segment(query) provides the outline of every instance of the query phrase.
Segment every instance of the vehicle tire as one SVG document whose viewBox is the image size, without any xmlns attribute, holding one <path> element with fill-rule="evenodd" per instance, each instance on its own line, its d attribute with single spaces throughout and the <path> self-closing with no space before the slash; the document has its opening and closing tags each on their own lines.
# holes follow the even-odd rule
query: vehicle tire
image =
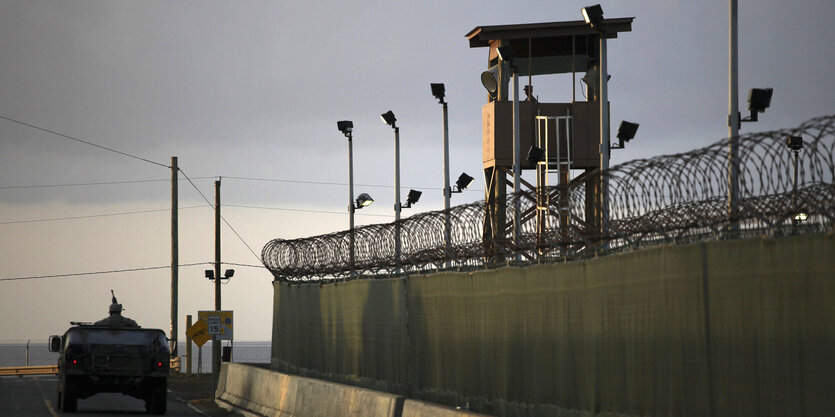
<svg viewBox="0 0 835 417">
<path fill-rule="evenodd" d="M 152 414 L 161 415 L 166 414 L 167 406 L 167 385 L 164 379 L 160 383 L 154 384 L 147 395 L 146 404 L 146 411 Z"/>
<path fill-rule="evenodd" d="M 61 396 L 59 399 L 59 406 L 62 412 L 71 413 L 77 411 L 77 398 L 74 392 L 69 388 L 65 386 L 64 391 L 60 392 Z"/>
</svg>

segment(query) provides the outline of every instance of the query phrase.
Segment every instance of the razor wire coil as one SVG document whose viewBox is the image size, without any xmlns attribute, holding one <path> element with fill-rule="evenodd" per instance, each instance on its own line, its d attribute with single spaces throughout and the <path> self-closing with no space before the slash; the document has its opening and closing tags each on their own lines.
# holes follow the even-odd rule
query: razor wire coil
<svg viewBox="0 0 835 417">
<path fill-rule="evenodd" d="M 483 201 L 450 207 L 450 246 L 446 246 L 444 236 L 444 210 L 420 213 L 393 223 L 375 224 L 323 235 L 290 240 L 275 239 L 267 243 L 262 250 L 262 261 L 278 281 L 300 282 L 388 276 L 395 273 L 414 273 L 449 268 L 483 268 L 505 264 L 518 257 L 530 262 L 564 261 L 622 252 L 664 244 L 694 242 L 709 239 L 823 232 L 833 229 L 835 218 L 835 115 L 811 119 L 796 128 L 741 135 L 739 139 L 739 210 L 735 219 L 728 216 L 728 139 L 688 152 L 630 161 L 572 182 L 565 190 L 556 185 L 538 190 L 549 195 L 551 204 L 542 217 L 549 226 L 544 229 L 532 220 L 537 208 L 537 191 L 523 191 L 491 205 Z M 590 227 L 591 219 L 585 219 L 588 207 L 586 184 L 607 181 L 609 192 L 609 219 L 602 227 Z M 488 210 L 499 211 L 507 219 L 499 238 L 485 237 L 485 221 Z M 794 155 L 786 146 L 787 136 L 803 136 L 804 144 L 798 155 L 797 190 L 793 188 Z M 518 200 L 523 215 L 519 240 L 512 241 L 513 208 Z M 561 199 L 571 216 L 560 227 L 559 206 Z M 401 256 L 396 259 L 395 238 L 398 227 L 401 235 Z M 801 211 L 809 215 L 805 222 L 796 225 L 791 218 Z M 352 232 L 355 244 L 353 265 L 349 257 Z"/>
</svg>

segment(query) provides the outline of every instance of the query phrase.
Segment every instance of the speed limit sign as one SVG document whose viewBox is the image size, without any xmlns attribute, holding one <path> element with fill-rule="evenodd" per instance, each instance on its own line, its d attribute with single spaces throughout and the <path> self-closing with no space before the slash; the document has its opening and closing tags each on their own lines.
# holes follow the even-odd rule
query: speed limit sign
<svg viewBox="0 0 835 417">
<path fill-rule="evenodd" d="M 218 335 L 222 333 L 221 328 L 221 320 L 220 316 L 208 316 L 208 333 L 211 335 Z"/>
</svg>

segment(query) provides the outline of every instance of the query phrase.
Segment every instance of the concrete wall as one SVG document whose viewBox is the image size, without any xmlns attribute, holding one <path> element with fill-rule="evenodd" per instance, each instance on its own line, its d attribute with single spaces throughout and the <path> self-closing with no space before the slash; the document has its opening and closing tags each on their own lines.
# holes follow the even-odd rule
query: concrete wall
<svg viewBox="0 0 835 417">
<path fill-rule="evenodd" d="M 433 416 L 444 417 L 478 417 L 478 414 L 454 410 L 418 401 L 406 400 L 404 397 L 345 385 L 285 374 L 256 367 L 233 363 L 223 363 L 215 396 L 218 404 L 222 407 L 251 415 L 274 417 L 425 417 Z"/>
<path fill-rule="evenodd" d="M 708 242 L 686 246 L 663 247 L 581 262 L 468 273 L 445 273 L 399 279 L 355 281 L 320 286 L 275 284 L 272 369 L 367 387 L 453 406 L 469 404 L 473 410 L 501 416 L 609 415 L 728 416 L 826 415 L 835 408 L 835 319 L 835 239 L 831 234 L 771 239 Z"/>
</svg>

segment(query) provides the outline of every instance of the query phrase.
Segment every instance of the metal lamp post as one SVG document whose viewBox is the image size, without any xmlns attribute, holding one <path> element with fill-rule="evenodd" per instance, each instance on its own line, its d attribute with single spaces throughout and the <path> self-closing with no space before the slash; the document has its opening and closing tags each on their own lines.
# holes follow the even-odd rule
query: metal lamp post
<svg viewBox="0 0 835 417">
<path fill-rule="evenodd" d="M 444 173 L 443 171 L 444 185 L 443 191 L 444 199 L 444 234 L 445 250 L 447 259 L 445 262 L 445 267 L 450 267 L 451 263 L 450 259 L 451 255 L 451 236 L 450 199 L 452 190 L 450 185 L 449 162 L 449 142 L 448 119 L 448 103 L 444 100 L 445 94 L 445 87 L 443 83 L 432 83 L 430 85 L 433 96 L 438 99 L 440 104 L 442 104 L 443 116 L 443 157 Z"/>
<path fill-rule="evenodd" d="M 354 197 L 353 174 L 352 138 L 353 122 L 345 120 L 337 122 L 338 129 L 348 138 L 349 166 L 349 204 L 348 208 L 349 214 L 349 231 L 350 241 L 349 254 L 350 274 L 352 278 L 355 274 L 354 266 L 355 264 L 355 236 L 354 231 L 355 223 L 354 218 L 355 214 Z"/>
<path fill-rule="evenodd" d="M 401 250 L 400 227 L 400 214 L 401 210 L 400 195 L 400 178 L 399 155 L 399 127 L 396 126 L 396 118 L 393 112 L 390 110 L 381 115 L 382 121 L 393 128 L 395 135 L 395 202 L 394 206 L 395 214 L 395 262 L 397 266 L 396 272 L 400 273 L 400 256 Z"/>
</svg>

